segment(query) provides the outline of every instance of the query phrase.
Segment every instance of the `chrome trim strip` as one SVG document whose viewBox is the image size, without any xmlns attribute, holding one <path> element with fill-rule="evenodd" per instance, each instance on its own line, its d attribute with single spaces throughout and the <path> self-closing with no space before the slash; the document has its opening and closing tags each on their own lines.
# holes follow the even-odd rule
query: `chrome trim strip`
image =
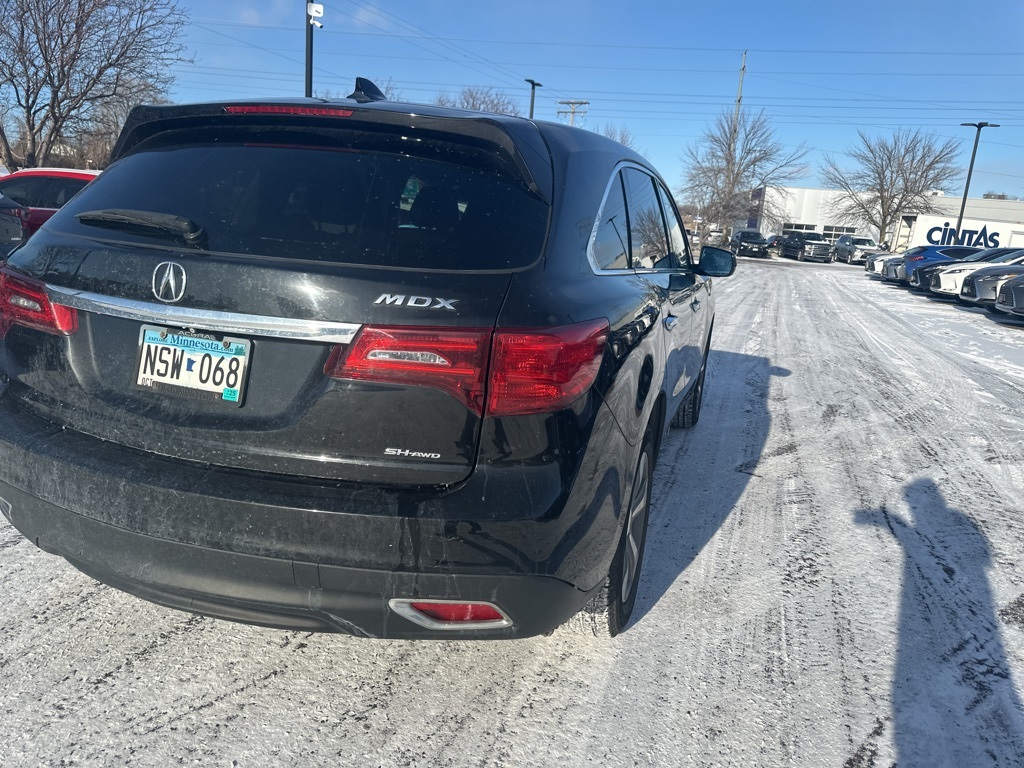
<svg viewBox="0 0 1024 768">
<path fill-rule="evenodd" d="M 360 324 L 318 321 L 202 310 L 124 299 L 48 285 L 45 291 L 52 302 L 83 311 L 144 322 L 226 333 L 342 344 L 350 343 L 360 328 Z"/>
</svg>

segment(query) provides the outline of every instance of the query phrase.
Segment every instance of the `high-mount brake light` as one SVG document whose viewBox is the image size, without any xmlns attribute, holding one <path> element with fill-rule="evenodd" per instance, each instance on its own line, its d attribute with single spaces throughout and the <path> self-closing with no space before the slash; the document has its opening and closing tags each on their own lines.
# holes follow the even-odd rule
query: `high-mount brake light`
<svg viewBox="0 0 1024 768">
<path fill-rule="evenodd" d="M 608 322 L 604 319 L 550 328 L 528 328 L 507 330 L 365 326 L 350 345 L 334 347 L 325 365 L 324 373 L 333 378 L 433 387 L 451 394 L 477 415 L 484 415 L 484 393 L 486 384 L 486 415 L 511 416 L 553 412 L 569 405 L 593 385 L 601 365 L 609 331 Z"/>
<path fill-rule="evenodd" d="M 50 302 L 46 293 L 44 284 L 40 282 L 15 273 L 7 268 L 0 268 L 0 337 L 6 334 L 7 330 L 14 325 L 27 327 L 58 335 L 73 335 L 78 329 L 77 310 Z"/>
<path fill-rule="evenodd" d="M 513 621 L 499 608 L 491 602 L 423 599 L 391 599 L 388 604 L 396 613 L 423 627 L 440 630 L 493 629 L 511 626 Z"/>
<path fill-rule="evenodd" d="M 283 105 L 238 105 L 225 107 L 225 111 L 229 114 L 289 115 L 325 116 L 330 117 L 350 117 L 354 110 L 328 107 L 315 107 Z"/>
</svg>

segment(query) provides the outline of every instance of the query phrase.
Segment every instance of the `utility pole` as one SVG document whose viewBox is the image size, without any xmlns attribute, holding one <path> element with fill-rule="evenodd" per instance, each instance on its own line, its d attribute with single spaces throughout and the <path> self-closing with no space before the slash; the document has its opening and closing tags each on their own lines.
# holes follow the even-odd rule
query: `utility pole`
<svg viewBox="0 0 1024 768">
<path fill-rule="evenodd" d="M 738 92 L 735 105 L 734 120 L 734 126 L 738 126 L 742 97 L 743 83 L 746 67 L 746 59 L 747 53 L 746 49 L 743 53 L 740 72 L 739 81 Z"/>
<path fill-rule="evenodd" d="M 525 79 L 525 81 L 531 85 L 531 91 L 529 113 L 529 119 L 533 119 L 534 115 L 535 95 L 536 88 L 543 87 L 541 83 L 539 83 L 532 79 Z"/>
<path fill-rule="evenodd" d="M 561 110 L 557 112 L 558 117 L 568 115 L 570 118 L 570 125 L 573 126 L 576 113 L 579 107 L 589 106 L 589 101 L 573 100 L 568 100 L 566 101 L 560 101 L 557 103 L 569 106 L 569 110 Z M 586 110 L 581 110 L 581 116 L 586 114 Z"/>
<path fill-rule="evenodd" d="M 304 95 L 308 98 L 312 97 L 313 44 L 313 26 L 323 29 L 323 25 L 318 19 L 323 16 L 323 4 L 308 2 L 306 6 L 306 49 L 305 72 L 305 90 Z"/>
</svg>

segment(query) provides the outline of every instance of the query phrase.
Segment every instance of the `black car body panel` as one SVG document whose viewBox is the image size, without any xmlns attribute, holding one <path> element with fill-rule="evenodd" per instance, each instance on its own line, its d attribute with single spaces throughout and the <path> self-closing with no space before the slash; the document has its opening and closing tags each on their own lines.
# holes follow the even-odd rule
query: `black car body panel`
<svg viewBox="0 0 1024 768">
<path fill-rule="evenodd" d="M 638 155 L 591 132 L 493 115 L 377 102 L 301 100 L 142 108 L 132 112 L 107 171 L 41 228 L 0 273 L 1 419 L 11 427 L 0 438 L 0 510 L 30 539 L 107 583 L 162 604 L 240 621 L 386 637 L 521 637 L 548 631 L 579 610 L 600 587 L 620 549 L 637 463 L 646 441 L 657 442 L 685 398 L 699 397 L 715 308 L 708 274 L 730 274 L 736 260 L 695 265 L 665 183 Z M 388 607 L 405 598 L 485 601 L 509 620 L 499 625 L 424 628 Z"/>
</svg>

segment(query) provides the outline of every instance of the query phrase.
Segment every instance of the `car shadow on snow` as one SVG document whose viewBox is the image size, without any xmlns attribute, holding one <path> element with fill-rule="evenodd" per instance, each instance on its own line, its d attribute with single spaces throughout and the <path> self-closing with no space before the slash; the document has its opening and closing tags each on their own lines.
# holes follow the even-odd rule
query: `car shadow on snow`
<svg viewBox="0 0 1024 768">
<path fill-rule="evenodd" d="M 728 517 L 750 481 L 763 454 L 771 423 L 767 405 L 771 378 L 791 374 L 786 369 L 771 365 L 767 358 L 712 349 L 708 359 L 707 380 L 700 420 L 692 430 L 670 430 L 662 444 L 655 469 L 650 520 L 640 584 L 632 624 L 640 621 L 670 589 Z"/>
<path fill-rule="evenodd" d="M 1016 691 L 1000 633 L 1000 623 L 987 574 L 992 558 L 988 541 L 971 517 L 947 504 L 936 482 L 925 478 L 908 484 L 904 490 L 909 517 L 886 508 L 856 511 L 854 520 L 860 525 L 876 527 L 893 538 L 902 550 L 903 559 L 896 658 L 893 670 L 891 713 L 892 738 L 900 766 L 941 766 L 1024 765 L 1024 709 Z"/>
</svg>

